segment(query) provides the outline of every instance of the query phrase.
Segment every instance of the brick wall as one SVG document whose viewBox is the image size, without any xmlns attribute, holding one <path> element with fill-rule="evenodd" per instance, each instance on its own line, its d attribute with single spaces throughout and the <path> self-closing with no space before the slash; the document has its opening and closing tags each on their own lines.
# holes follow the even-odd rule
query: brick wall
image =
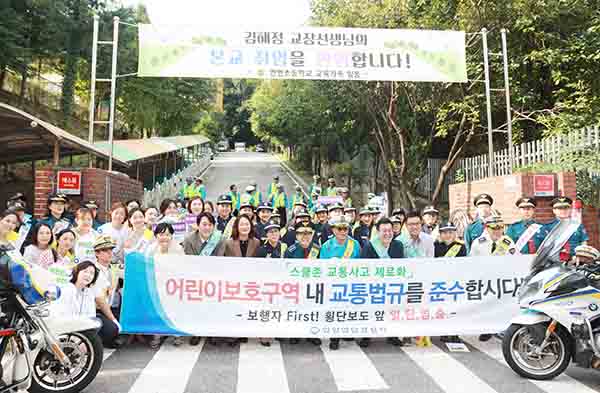
<svg viewBox="0 0 600 393">
<path fill-rule="evenodd" d="M 107 209 L 109 209 L 113 202 L 120 201 L 124 202 L 130 199 L 137 199 L 141 200 L 143 196 L 143 188 L 142 183 L 137 181 L 117 172 L 109 172 L 105 170 L 94 168 L 86 168 L 82 169 L 74 168 L 68 168 L 72 170 L 81 170 L 82 174 L 82 195 L 69 197 L 72 201 L 72 207 L 75 208 L 79 206 L 79 202 L 83 200 L 95 200 L 99 207 L 98 211 L 100 219 L 105 219 Z M 55 185 L 56 173 L 60 168 L 45 167 L 47 168 L 36 169 L 35 176 L 35 192 L 34 213 L 36 217 L 44 217 L 47 213 L 47 199 L 49 194 L 55 192 Z M 107 202 L 107 188 L 111 199 Z"/>
<path fill-rule="evenodd" d="M 494 199 L 494 208 L 501 212 L 505 222 L 509 224 L 519 220 L 519 214 L 518 209 L 515 205 L 516 200 L 523 196 L 532 196 L 534 192 L 534 173 L 520 173 L 505 176 L 501 176 L 470 182 L 450 185 L 449 192 L 450 211 L 457 209 L 464 209 L 472 216 L 476 213 L 473 204 L 474 197 L 481 193 L 489 193 Z M 596 247 L 600 247 L 600 209 L 585 207 L 583 213 L 583 223 L 590 237 L 590 243 Z M 576 175 L 572 172 L 562 172 L 554 174 L 557 196 L 567 196 L 575 200 L 577 195 L 576 184 Z M 554 197 L 537 197 L 536 219 L 542 223 L 550 222 L 554 217 L 550 203 Z"/>
<path fill-rule="evenodd" d="M 98 212 L 100 218 L 106 221 L 106 213 L 114 202 L 120 201 L 124 202 L 131 199 L 143 200 L 143 183 L 119 173 L 106 171 L 101 169 L 93 168 L 87 168 L 82 170 L 83 196 L 83 200 L 95 200 L 99 207 Z M 107 201 L 107 189 L 111 195 Z"/>
</svg>

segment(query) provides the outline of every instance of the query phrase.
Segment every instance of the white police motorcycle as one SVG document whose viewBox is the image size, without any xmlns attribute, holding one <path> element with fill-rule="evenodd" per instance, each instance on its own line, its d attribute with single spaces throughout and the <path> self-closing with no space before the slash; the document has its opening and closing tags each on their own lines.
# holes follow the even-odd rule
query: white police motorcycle
<svg viewBox="0 0 600 393">
<path fill-rule="evenodd" d="M 0 345 L 0 393 L 12 393 L 27 390 L 31 393 L 78 393 L 93 381 L 101 367 L 103 359 L 103 345 L 96 332 L 101 322 L 88 318 L 63 318 L 53 312 L 48 300 L 29 305 L 17 288 L 9 284 L 5 270 L 0 269 Z M 6 266 L 10 257 L 7 253 L 0 252 L 0 265 Z M 39 288 L 50 288 L 41 284 Z"/>
<path fill-rule="evenodd" d="M 520 314 L 511 321 L 511 325 L 504 333 L 502 344 L 503 354 L 506 361 L 515 372 L 524 377 L 537 380 L 548 380 L 560 375 L 572 361 L 580 367 L 589 368 L 600 368 L 600 264 L 594 264 L 576 268 L 567 267 L 559 261 L 558 256 L 561 248 L 577 226 L 577 222 L 565 221 L 555 227 L 548 235 L 532 263 L 530 275 L 526 278 L 519 292 Z"/>
</svg>

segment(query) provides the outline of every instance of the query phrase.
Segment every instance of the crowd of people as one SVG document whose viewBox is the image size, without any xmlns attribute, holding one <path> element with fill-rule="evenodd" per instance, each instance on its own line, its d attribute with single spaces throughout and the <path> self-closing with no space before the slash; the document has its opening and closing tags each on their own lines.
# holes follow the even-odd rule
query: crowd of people
<svg viewBox="0 0 600 393">
<path fill-rule="evenodd" d="M 165 337 L 122 336 L 119 325 L 122 279 L 115 268 L 124 265 L 126 253 L 137 251 L 148 255 L 165 254 L 267 258 L 344 259 L 446 258 L 516 254 L 534 254 L 550 230 L 562 220 L 571 218 L 572 200 L 566 197 L 556 198 L 552 203 L 555 219 L 549 223 L 541 224 L 535 221 L 536 200 L 526 196 L 515 202 L 522 219 L 506 227 L 501 215 L 493 209 L 494 200 L 489 194 L 475 196 L 476 218 L 466 227 L 463 238 L 458 235 L 456 223 L 440 220 L 440 213 L 433 205 L 420 210 L 396 208 L 388 217 L 378 206 L 369 203 L 359 208 L 353 207 L 348 188 L 337 187 L 334 178 L 328 179 L 326 188 L 321 186 L 319 177 L 315 176 L 308 190 L 310 198 L 306 198 L 300 186 L 289 199 L 277 176 L 261 193 L 255 181 L 250 183 L 241 195 L 234 184 L 213 203 L 206 199 L 206 190 L 201 179 L 189 178 L 176 199 L 166 199 L 158 206 L 144 206 L 137 200 L 114 203 L 107 215 L 107 222 L 100 222 L 98 215 L 98 205 L 93 201 L 84 201 L 72 212 L 67 196 L 55 194 L 48 197 L 48 215 L 36 220 L 27 211 L 27 199 L 22 193 L 9 198 L 7 209 L 0 217 L 0 251 L 18 251 L 26 263 L 47 268 L 56 265 L 72 267 L 72 276 L 55 305 L 61 313 L 99 318 L 103 322 L 99 333 L 106 347 L 114 348 L 133 340 L 142 340 L 155 349 L 165 341 Z M 562 248 L 561 259 L 569 263 L 582 263 L 600 258 L 598 250 L 586 244 L 589 238 L 581 224 Z M 174 225 L 191 216 L 193 223 L 183 238 L 177 237 Z M 403 345 L 405 340 L 393 336 L 387 340 L 393 345 Z M 333 351 L 339 348 L 339 339 L 333 338 L 328 345 Z M 173 345 L 183 345 L 182 337 L 173 337 Z M 358 339 L 359 346 L 369 346 L 369 339 Z M 261 343 L 266 346 L 271 344 L 270 338 L 260 338 Z M 417 344 L 427 345 L 428 338 L 418 338 Z M 198 345 L 200 338 L 192 337 L 189 344 Z M 210 338 L 209 343 L 218 344 L 224 340 Z M 231 345 L 244 339 L 226 339 Z M 444 341 L 455 341 L 457 337 L 444 337 Z M 320 345 L 320 339 L 310 339 L 313 344 Z M 491 335 L 481 335 L 480 340 L 488 340 Z M 297 343 L 300 339 L 290 339 L 290 343 Z"/>
</svg>

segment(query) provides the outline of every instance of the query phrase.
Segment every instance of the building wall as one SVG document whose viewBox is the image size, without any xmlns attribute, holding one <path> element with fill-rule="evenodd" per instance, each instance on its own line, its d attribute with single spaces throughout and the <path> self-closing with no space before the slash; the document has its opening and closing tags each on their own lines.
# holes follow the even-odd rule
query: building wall
<svg viewBox="0 0 600 393">
<path fill-rule="evenodd" d="M 81 168 L 82 176 L 82 194 L 78 196 L 71 196 L 72 208 L 77 208 L 82 200 L 95 200 L 99 207 L 98 214 L 101 219 L 106 219 L 106 213 L 114 202 L 120 201 L 124 202 L 130 199 L 135 199 L 142 200 L 143 196 L 143 188 L 142 183 L 117 172 L 109 172 L 105 170 L 96 168 Z M 56 172 L 60 169 L 48 167 L 35 170 L 35 192 L 34 213 L 36 217 L 44 217 L 47 213 L 47 199 L 49 194 L 55 192 L 56 188 Z M 78 169 L 69 168 L 73 171 Z"/>
<path fill-rule="evenodd" d="M 518 209 L 515 205 L 516 200 L 523 196 L 532 196 L 534 192 L 534 173 L 518 173 L 504 176 L 499 176 L 465 183 L 453 184 L 449 186 L 449 195 L 450 211 L 458 209 L 465 209 L 472 217 L 476 214 L 473 202 L 474 197 L 481 193 L 489 193 L 494 199 L 493 208 L 497 209 L 502 215 L 506 223 L 510 224 L 519 220 Z M 590 243 L 596 247 L 600 247 L 600 209 L 585 206 L 583 212 L 583 223 L 590 237 Z M 575 172 L 562 172 L 554 174 L 557 196 L 567 196 L 575 201 L 577 193 Z M 536 219 L 542 223 L 550 222 L 554 217 L 550 203 L 554 197 L 537 197 Z"/>
</svg>

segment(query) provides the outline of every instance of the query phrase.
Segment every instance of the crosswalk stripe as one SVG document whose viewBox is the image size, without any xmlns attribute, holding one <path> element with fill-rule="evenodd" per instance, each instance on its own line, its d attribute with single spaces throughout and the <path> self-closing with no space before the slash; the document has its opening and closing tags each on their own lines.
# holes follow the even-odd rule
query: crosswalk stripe
<svg viewBox="0 0 600 393">
<path fill-rule="evenodd" d="M 335 351 L 330 350 L 328 344 L 327 340 L 325 340 L 322 347 L 323 353 L 332 373 L 339 391 L 364 390 L 389 389 L 389 387 L 377 370 L 369 358 L 355 342 L 347 342 L 341 341 L 339 349 Z"/>
<path fill-rule="evenodd" d="M 490 393 L 495 393 L 497 392 L 493 389 L 462 364 L 436 346 L 426 347 L 420 347 L 408 346 L 401 349 L 416 363 L 447 393 L 462 393 L 467 392 Z"/>
<path fill-rule="evenodd" d="M 162 344 L 161 348 L 157 351 L 152 359 L 144 369 L 137 379 L 135 383 L 129 391 L 129 393 L 183 393 L 186 387 L 188 379 L 204 344 L 204 340 L 197 346 L 190 346 L 186 343 L 179 347 L 173 346 L 168 340 Z"/>
<path fill-rule="evenodd" d="M 320 345 L 319 346 L 303 341 L 297 344 L 291 344 L 288 340 L 284 340 L 280 344 L 287 375 L 290 393 L 310 393 L 333 392 L 338 391 L 335 382 L 331 374 Z"/>
<path fill-rule="evenodd" d="M 279 342 L 273 341 L 270 347 L 262 346 L 256 339 L 251 339 L 249 342 L 240 346 L 237 391 L 239 393 L 289 393 L 287 377 L 282 354 Z"/>
<path fill-rule="evenodd" d="M 563 373 L 552 380 L 546 381 L 529 380 L 534 384 L 548 393 L 571 393 L 575 391 L 579 393 L 598 393 L 592 389 Z M 508 367 L 510 367 L 505 362 L 500 343 L 496 340 L 485 342 L 480 342 L 477 338 L 471 337 L 466 337 L 462 339 L 475 348 Z"/>
<path fill-rule="evenodd" d="M 385 339 L 372 339 L 369 347 L 363 349 L 374 365 L 390 387 L 390 392 L 412 392 L 445 393 L 435 382 L 422 368 L 413 361 L 402 351 L 401 347 L 394 346 L 386 342 Z M 357 372 L 361 372 L 359 367 Z"/>
<path fill-rule="evenodd" d="M 236 385 L 239 354 L 239 348 L 230 346 L 224 343 L 216 345 L 207 342 L 204 346 L 192 371 L 186 387 L 185 393 L 233 393 L 236 389 Z"/>
<path fill-rule="evenodd" d="M 433 337 L 432 342 L 439 347 L 455 359 L 460 362 L 479 378 L 499 393 L 512 393 L 516 392 L 539 393 L 546 393 L 527 379 L 517 377 L 512 370 L 481 352 L 471 347 L 469 352 L 451 352 L 442 341 Z"/>
</svg>

